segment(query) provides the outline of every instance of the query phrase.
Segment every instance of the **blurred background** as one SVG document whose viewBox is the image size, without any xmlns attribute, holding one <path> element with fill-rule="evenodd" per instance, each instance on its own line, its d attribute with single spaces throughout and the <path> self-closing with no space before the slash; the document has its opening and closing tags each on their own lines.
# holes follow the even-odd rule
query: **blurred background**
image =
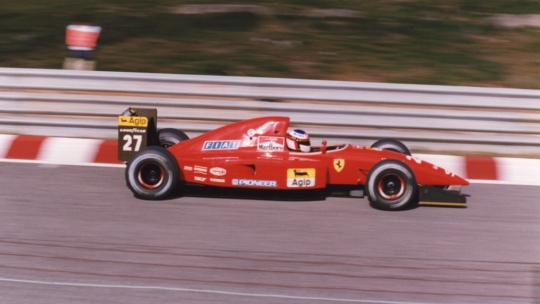
<svg viewBox="0 0 540 304">
<path fill-rule="evenodd" d="M 81 12 L 91 16 L 93 23 L 103 28 L 96 52 L 97 70 L 110 71 L 277 77 L 339 80 L 525 88 L 540 89 L 540 53 L 540 2 L 532 0 L 452 1 L 402 0 L 360 1 L 281 0 L 258 3 L 251 1 L 205 1 L 201 3 L 179 0 L 98 1 L 36 0 L 15 1 L 4 0 L 0 14 L 0 67 L 58 69 L 67 54 L 65 43 L 65 29 Z"/>
<path fill-rule="evenodd" d="M 202 1 L 195 3 L 182 0 L 0 0 L 0 208 L 0 303 L 75 303 L 270 303 L 540 303 L 540 179 L 540 52 L 540 0 L 445 1 L 439 0 L 356 0 Z M 419 208 L 402 212 L 382 212 L 370 207 L 368 201 L 338 197 L 294 202 L 271 198 L 257 200 L 211 197 L 182 197 L 152 203 L 136 199 L 126 187 L 122 165 L 117 165 L 118 114 L 131 107 L 159 109 L 159 128 L 180 128 L 192 137 L 231 122 L 258 116 L 289 115 L 293 126 L 308 131 L 315 145 L 324 140 L 370 146 L 377 139 L 391 137 L 404 141 L 415 155 L 472 181 L 462 192 L 468 195 L 468 208 Z M 60 70 L 70 54 L 66 45 L 66 27 L 81 17 L 102 29 L 94 55 L 96 72 Z M 251 77 L 199 77 L 194 75 L 245 76 Z M 111 73 L 99 71 L 142 72 L 138 73 Z"/>
</svg>

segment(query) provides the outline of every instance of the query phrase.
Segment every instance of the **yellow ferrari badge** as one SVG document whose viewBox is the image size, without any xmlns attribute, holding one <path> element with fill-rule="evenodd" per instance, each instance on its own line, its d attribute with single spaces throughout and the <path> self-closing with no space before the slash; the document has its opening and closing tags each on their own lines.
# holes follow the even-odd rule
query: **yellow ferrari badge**
<svg viewBox="0 0 540 304">
<path fill-rule="evenodd" d="M 338 172 L 341 172 L 345 165 L 345 160 L 343 159 L 334 159 L 333 162 L 334 169 Z"/>
</svg>

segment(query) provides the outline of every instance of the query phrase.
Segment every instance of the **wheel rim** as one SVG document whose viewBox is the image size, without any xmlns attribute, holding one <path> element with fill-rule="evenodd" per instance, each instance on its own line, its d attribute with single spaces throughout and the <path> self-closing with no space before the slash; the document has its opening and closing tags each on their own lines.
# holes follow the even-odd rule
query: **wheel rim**
<svg viewBox="0 0 540 304">
<path fill-rule="evenodd" d="M 144 187 L 148 189 L 154 189 L 159 187 L 163 182 L 165 178 L 164 170 L 160 165 L 153 163 L 146 163 L 141 166 L 138 171 L 138 180 L 140 184 Z"/>
<path fill-rule="evenodd" d="M 386 174 L 380 178 L 377 186 L 378 192 L 381 197 L 388 200 L 393 200 L 397 199 L 402 196 L 406 188 L 404 179 L 399 175 L 391 173 L 393 174 Z"/>
</svg>

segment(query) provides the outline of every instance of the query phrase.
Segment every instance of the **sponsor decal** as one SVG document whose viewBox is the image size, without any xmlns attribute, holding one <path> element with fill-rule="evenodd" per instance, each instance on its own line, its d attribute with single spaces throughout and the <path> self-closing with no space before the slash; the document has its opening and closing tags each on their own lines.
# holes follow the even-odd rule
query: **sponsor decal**
<svg viewBox="0 0 540 304">
<path fill-rule="evenodd" d="M 258 158 L 256 159 L 265 160 L 269 160 L 282 161 L 285 159 L 282 157 L 270 157 L 265 155 L 265 156 L 256 157 Z"/>
<path fill-rule="evenodd" d="M 408 155 L 406 155 L 406 157 L 410 162 L 411 160 L 417 162 L 415 163 L 421 164 L 422 162 L 423 161 L 419 159 Z"/>
<path fill-rule="evenodd" d="M 210 168 L 210 173 L 213 175 L 218 176 L 222 176 L 226 175 L 227 172 L 226 169 L 218 167 L 212 167 L 214 168 Z"/>
<path fill-rule="evenodd" d="M 184 166 L 184 170 L 187 171 L 193 171 L 193 167 L 191 166 Z"/>
<path fill-rule="evenodd" d="M 232 184 L 236 186 L 249 186 L 270 187 L 277 187 L 277 183 L 276 181 L 268 180 L 262 180 L 242 179 L 232 179 Z"/>
<path fill-rule="evenodd" d="M 316 170 L 313 168 L 292 168 L 287 170 L 287 187 L 312 187 L 315 185 L 316 177 Z"/>
<path fill-rule="evenodd" d="M 261 136 L 259 138 L 258 136 L 257 149 L 259 151 L 271 152 L 276 151 L 284 151 L 284 148 L 285 140 L 283 137 Z"/>
<path fill-rule="evenodd" d="M 263 125 L 255 129 L 252 128 L 247 131 L 247 135 L 250 137 L 252 137 L 258 134 L 260 134 L 258 135 L 264 134 L 271 130 L 276 128 L 278 122 L 270 121 L 268 122 L 267 122 Z"/>
<path fill-rule="evenodd" d="M 199 181 L 204 182 L 206 179 L 206 177 L 195 176 L 194 179 L 195 181 Z"/>
<path fill-rule="evenodd" d="M 209 179 L 211 182 L 224 183 L 225 181 L 225 179 L 215 178 L 211 178 Z"/>
<path fill-rule="evenodd" d="M 217 141 L 205 141 L 202 150 L 229 150 L 238 149 L 240 142 L 240 140 L 219 140 Z"/>
<path fill-rule="evenodd" d="M 343 159 L 334 159 L 333 162 L 334 169 L 338 172 L 341 172 L 343 169 L 345 165 L 345 160 Z"/>
<path fill-rule="evenodd" d="M 129 129 L 124 128 L 120 128 L 119 131 L 119 132 L 126 133 L 146 133 L 146 129 L 133 128 Z"/>
<path fill-rule="evenodd" d="M 435 170 L 439 170 L 440 169 L 444 171 L 446 175 L 449 175 L 453 177 L 456 175 L 450 171 L 449 171 L 446 169 L 441 168 L 434 165 L 433 166 L 433 167 Z"/>
<path fill-rule="evenodd" d="M 197 173 L 206 175 L 207 173 L 207 167 L 201 166 L 199 166 L 195 165 L 194 168 L 194 172 Z"/>
<path fill-rule="evenodd" d="M 148 118 L 144 117 L 130 116 L 119 116 L 118 119 L 118 125 L 121 126 L 143 127 L 147 127 L 148 125 Z"/>
</svg>

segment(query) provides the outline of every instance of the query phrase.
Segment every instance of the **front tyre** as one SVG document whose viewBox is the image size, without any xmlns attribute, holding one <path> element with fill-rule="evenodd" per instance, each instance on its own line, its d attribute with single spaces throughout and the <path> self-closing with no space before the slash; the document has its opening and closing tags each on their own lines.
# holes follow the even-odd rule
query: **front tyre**
<svg viewBox="0 0 540 304">
<path fill-rule="evenodd" d="M 387 138 L 385 139 L 381 139 L 377 141 L 371 145 L 371 148 L 374 148 L 384 150 L 388 150 L 411 156 L 411 153 L 409 149 L 408 149 L 406 145 L 395 139 Z"/>
<path fill-rule="evenodd" d="M 367 177 L 366 188 L 367 196 L 373 207 L 383 210 L 400 210 L 412 207 L 418 202 L 418 187 L 412 170 L 405 164 L 396 160 L 383 160 L 375 165 L 369 172 Z"/>
<path fill-rule="evenodd" d="M 163 199 L 170 195 L 175 190 L 179 177 L 179 170 L 177 162 L 173 155 L 165 148 L 158 146 L 151 146 L 145 148 L 134 154 L 127 164 L 125 175 L 127 185 L 136 197 L 149 200 L 156 200 Z"/>
</svg>

